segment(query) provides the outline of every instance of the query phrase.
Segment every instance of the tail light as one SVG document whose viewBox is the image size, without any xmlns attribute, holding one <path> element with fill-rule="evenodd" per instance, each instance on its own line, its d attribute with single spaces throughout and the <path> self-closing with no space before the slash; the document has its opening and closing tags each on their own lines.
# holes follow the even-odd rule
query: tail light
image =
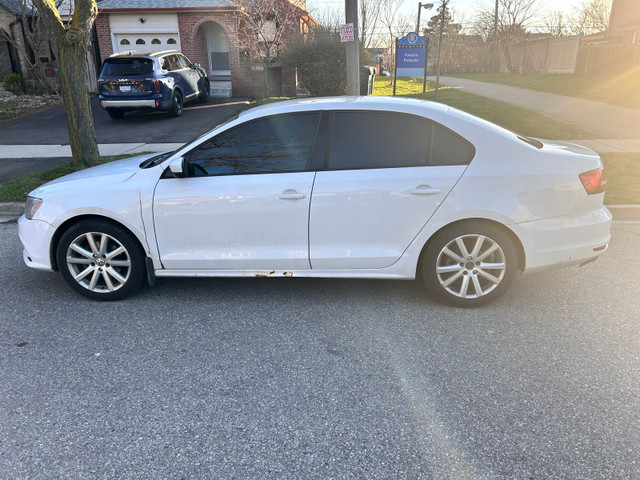
<svg viewBox="0 0 640 480">
<path fill-rule="evenodd" d="M 153 84 L 153 89 L 155 93 L 160 93 L 161 90 L 161 86 L 159 80 L 154 78 L 149 78 L 145 80 L 147 80 L 152 82 Z"/>
<path fill-rule="evenodd" d="M 588 195 L 601 193 L 605 191 L 606 183 L 606 175 L 602 166 L 600 168 L 582 173 L 579 177 Z"/>
</svg>

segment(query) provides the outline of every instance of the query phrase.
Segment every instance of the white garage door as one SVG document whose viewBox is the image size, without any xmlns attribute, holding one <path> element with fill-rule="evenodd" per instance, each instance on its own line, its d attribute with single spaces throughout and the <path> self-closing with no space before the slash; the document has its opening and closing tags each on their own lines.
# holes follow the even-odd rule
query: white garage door
<svg viewBox="0 0 640 480">
<path fill-rule="evenodd" d="M 180 41 L 178 33 L 169 34 L 165 33 L 161 34 L 151 34 L 147 33 L 143 34 L 128 33 L 124 34 L 115 34 L 116 45 L 115 45 L 117 52 L 124 52 L 134 50 L 148 50 L 155 51 L 176 49 L 174 50 L 181 50 Z"/>
</svg>

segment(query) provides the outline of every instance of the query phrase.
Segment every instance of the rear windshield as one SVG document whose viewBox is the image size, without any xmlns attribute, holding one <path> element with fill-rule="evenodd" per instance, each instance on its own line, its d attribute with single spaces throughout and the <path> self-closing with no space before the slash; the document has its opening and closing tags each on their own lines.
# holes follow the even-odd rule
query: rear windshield
<svg viewBox="0 0 640 480">
<path fill-rule="evenodd" d="M 154 69 L 154 64 L 153 60 L 145 58 L 117 58 L 113 59 L 107 59 L 103 66 L 101 76 L 127 76 L 144 75 L 152 73 Z"/>
</svg>

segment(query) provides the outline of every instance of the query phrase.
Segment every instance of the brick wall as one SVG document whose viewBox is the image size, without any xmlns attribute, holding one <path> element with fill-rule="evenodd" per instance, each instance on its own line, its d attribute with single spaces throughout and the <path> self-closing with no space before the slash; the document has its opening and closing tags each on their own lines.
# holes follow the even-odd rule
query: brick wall
<svg viewBox="0 0 640 480">
<path fill-rule="evenodd" d="M 109 56 L 114 53 L 113 50 L 111 35 L 111 31 L 108 14 L 99 14 L 95 21 L 95 25 L 96 29 L 100 54 L 102 61 L 104 61 Z"/>
</svg>

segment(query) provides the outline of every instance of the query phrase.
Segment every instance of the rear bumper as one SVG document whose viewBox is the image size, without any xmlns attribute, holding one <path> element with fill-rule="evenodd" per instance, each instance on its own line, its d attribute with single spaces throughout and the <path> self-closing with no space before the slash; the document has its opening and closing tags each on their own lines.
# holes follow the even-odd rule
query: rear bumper
<svg viewBox="0 0 640 480">
<path fill-rule="evenodd" d="M 612 215 L 603 205 L 600 209 L 553 218 L 526 222 L 512 226 L 521 240 L 526 254 L 526 264 L 524 273 L 532 272 L 563 265 L 580 264 L 594 260 L 607 249 L 610 239 Z"/>
<path fill-rule="evenodd" d="M 103 109 L 113 108 L 159 108 L 155 100 L 149 99 L 151 100 L 102 100 L 100 103 Z"/>
</svg>

